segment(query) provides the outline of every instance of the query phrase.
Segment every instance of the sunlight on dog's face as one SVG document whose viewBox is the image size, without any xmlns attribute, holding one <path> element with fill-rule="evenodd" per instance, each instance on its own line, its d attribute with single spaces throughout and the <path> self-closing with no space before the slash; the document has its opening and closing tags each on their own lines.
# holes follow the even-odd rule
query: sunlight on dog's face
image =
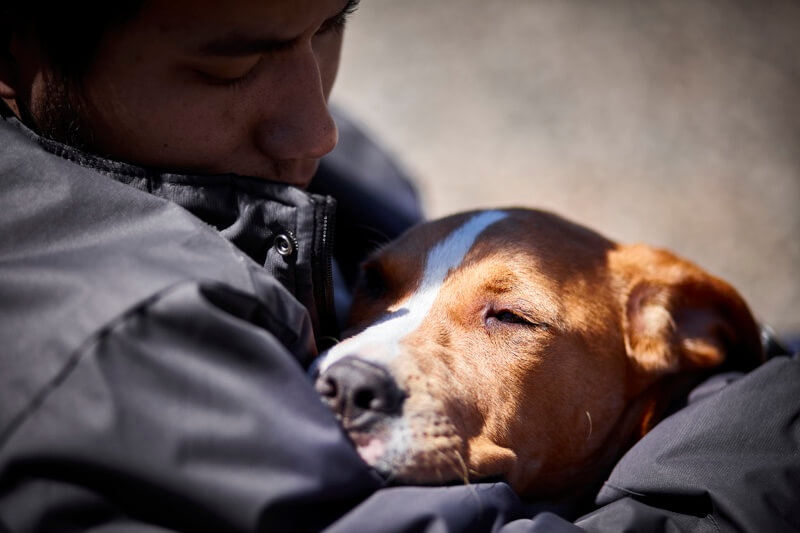
<svg viewBox="0 0 800 533">
<path fill-rule="evenodd" d="M 439 483 L 502 477 L 519 493 L 531 496 L 561 494 L 578 479 L 593 480 L 658 417 L 662 378 L 721 364 L 727 350 L 740 344 L 759 357 L 758 334 L 747 307 L 729 286 L 668 253 L 641 246 L 621 247 L 588 230 L 550 214 L 523 210 L 457 215 L 418 227 L 373 255 L 365 264 L 353 303 L 352 328 L 345 340 L 320 357 L 317 389 L 336 414 L 364 460 L 394 482 L 406 483 Z"/>
<path fill-rule="evenodd" d="M 420 284 L 427 257 L 418 247 L 420 242 L 440 240 L 465 221 L 457 218 L 421 236 L 412 232 L 379 253 L 364 265 L 364 275 L 355 296 L 352 338 L 336 346 L 334 356 L 364 360 L 386 369 L 403 396 L 399 412 L 360 424 L 358 417 L 340 418 L 365 461 L 400 482 L 432 483 L 502 476 L 515 485 L 545 467 L 553 474 L 578 469 L 606 438 L 621 409 L 624 393 L 624 346 L 612 305 L 603 292 L 602 265 L 608 242 L 580 230 L 571 236 L 570 254 L 547 252 L 548 241 L 560 235 L 537 236 L 510 220 L 497 220 L 482 231 L 458 265 L 449 265 L 448 272 L 421 321 L 405 320 L 420 300 Z M 398 323 L 365 342 L 357 333 L 380 321 Z M 575 242 L 576 234 L 589 242 Z"/>
</svg>

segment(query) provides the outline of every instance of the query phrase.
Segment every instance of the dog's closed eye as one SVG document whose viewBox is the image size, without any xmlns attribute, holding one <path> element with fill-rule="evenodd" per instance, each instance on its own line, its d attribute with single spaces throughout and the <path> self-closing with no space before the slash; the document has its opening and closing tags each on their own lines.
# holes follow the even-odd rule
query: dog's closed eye
<svg viewBox="0 0 800 533">
<path fill-rule="evenodd" d="M 496 313 L 492 316 L 487 317 L 488 320 L 496 320 L 503 323 L 512 324 L 531 324 L 527 319 L 511 311 L 503 310 Z"/>
<path fill-rule="evenodd" d="M 486 313 L 484 320 L 488 328 L 500 325 L 517 326 L 525 326 L 529 327 L 547 329 L 549 325 L 526 317 L 524 313 L 519 312 L 506 309 L 489 309 Z"/>
</svg>

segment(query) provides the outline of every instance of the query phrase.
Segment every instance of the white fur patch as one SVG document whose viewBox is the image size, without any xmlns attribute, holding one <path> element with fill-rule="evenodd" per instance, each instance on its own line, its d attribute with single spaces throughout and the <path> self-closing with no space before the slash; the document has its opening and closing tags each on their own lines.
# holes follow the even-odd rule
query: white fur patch
<svg viewBox="0 0 800 533">
<path fill-rule="evenodd" d="M 420 285 L 402 307 L 387 315 L 357 335 L 338 344 L 320 357 L 319 370 L 323 371 L 337 361 L 347 356 L 353 356 L 379 363 L 389 363 L 401 353 L 399 347 L 401 340 L 418 329 L 430 311 L 449 272 L 460 265 L 478 237 L 486 228 L 508 215 L 501 211 L 487 211 L 475 215 L 430 250 L 427 257 Z"/>
</svg>

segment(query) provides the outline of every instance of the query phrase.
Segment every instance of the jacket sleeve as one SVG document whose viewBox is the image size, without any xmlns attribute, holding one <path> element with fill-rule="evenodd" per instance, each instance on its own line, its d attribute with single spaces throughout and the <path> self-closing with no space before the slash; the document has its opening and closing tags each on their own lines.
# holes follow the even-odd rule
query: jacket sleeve
<svg viewBox="0 0 800 533">
<path fill-rule="evenodd" d="M 704 387 L 717 390 L 696 390 L 689 406 L 661 423 L 619 462 L 598 497 L 598 502 L 605 507 L 580 521 L 580 525 L 590 531 L 642 531 L 686 530 L 691 531 L 796 531 L 800 530 L 800 404 L 800 359 L 796 357 L 775 357 L 752 372 L 730 383 L 721 375 Z M 639 519 L 644 527 L 633 527 Z"/>
<path fill-rule="evenodd" d="M 322 405 L 292 350 L 305 341 L 296 332 L 310 329 L 307 323 L 293 329 L 282 325 L 287 318 L 280 301 L 271 301 L 269 308 L 253 297 L 216 284 L 186 282 L 151 298 L 88 341 L 18 420 L 13 431 L 0 436 L 0 523 L 11 531 L 254 531 L 263 528 L 278 530 L 318 530 L 374 491 L 379 484 L 346 440 L 329 411 Z"/>
<path fill-rule="evenodd" d="M 598 509 L 572 524 L 554 515 L 536 517 L 548 523 L 538 528 L 536 521 L 523 523 L 514 531 L 568 533 L 576 531 L 595 532 L 721 532 L 800 531 L 800 360 L 796 357 L 775 357 L 751 373 L 735 380 L 728 376 L 717 376 L 695 391 L 690 405 L 659 424 L 619 461 L 597 498 Z"/>
</svg>

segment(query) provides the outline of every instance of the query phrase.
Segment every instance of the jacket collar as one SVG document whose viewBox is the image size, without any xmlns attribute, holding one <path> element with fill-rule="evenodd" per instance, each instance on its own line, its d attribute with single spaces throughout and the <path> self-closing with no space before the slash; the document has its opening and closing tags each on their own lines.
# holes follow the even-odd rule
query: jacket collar
<svg viewBox="0 0 800 533">
<path fill-rule="evenodd" d="M 332 197 L 312 194 L 292 186 L 256 178 L 234 175 L 196 175 L 175 173 L 142 167 L 94 155 L 38 135 L 21 122 L 1 101 L 0 113 L 8 126 L 17 128 L 46 151 L 86 169 L 93 170 L 109 178 L 177 204 L 216 229 L 226 238 L 275 277 L 308 308 L 318 336 L 338 336 L 338 331 L 333 310 L 332 259 L 335 201 Z"/>
</svg>

